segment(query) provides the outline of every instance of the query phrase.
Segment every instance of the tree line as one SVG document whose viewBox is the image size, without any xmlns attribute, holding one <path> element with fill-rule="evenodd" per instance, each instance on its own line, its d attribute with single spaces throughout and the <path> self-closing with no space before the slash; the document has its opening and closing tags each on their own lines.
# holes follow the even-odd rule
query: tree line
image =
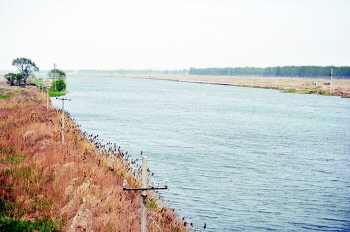
<svg viewBox="0 0 350 232">
<path fill-rule="evenodd" d="M 236 67 L 214 68 L 192 68 L 188 69 L 168 70 L 144 69 L 128 69 L 106 70 L 82 70 L 74 71 L 83 74 L 118 74 L 122 75 L 129 74 L 146 74 L 153 75 L 151 74 L 170 75 L 208 75 L 231 76 L 266 76 L 289 77 L 325 77 L 330 75 L 331 67 L 334 71 L 334 76 L 339 77 L 350 78 L 350 66 L 334 67 L 336 66 L 277 66 L 275 67 L 260 68 L 256 67 Z"/>
<path fill-rule="evenodd" d="M 222 68 L 189 68 L 189 75 L 211 75 L 234 76 L 268 76 L 291 77 L 324 77 L 330 75 L 331 68 L 333 68 L 334 76 L 350 78 L 350 66 L 335 67 L 331 66 L 278 66 L 274 67 L 261 68 L 255 67 L 240 67 L 232 68 L 228 67 Z"/>
</svg>

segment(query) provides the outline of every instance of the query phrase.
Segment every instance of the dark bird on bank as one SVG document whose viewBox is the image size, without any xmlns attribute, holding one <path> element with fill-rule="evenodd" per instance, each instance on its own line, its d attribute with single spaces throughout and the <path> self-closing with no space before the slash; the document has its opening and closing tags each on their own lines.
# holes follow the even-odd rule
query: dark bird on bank
<svg viewBox="0 0 350 232">
<path fill-rule="evenodd" d="M 206 223 L 204 223 L 204 225 L 203 229 L 206 229 Z"/>
</svg>

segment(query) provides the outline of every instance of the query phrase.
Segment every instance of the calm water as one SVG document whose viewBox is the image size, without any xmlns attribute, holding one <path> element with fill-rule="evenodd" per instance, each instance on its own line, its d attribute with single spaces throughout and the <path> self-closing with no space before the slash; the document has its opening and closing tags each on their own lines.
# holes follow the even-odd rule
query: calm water
<svg viewBox="0 0 350 232">
<path fill-rule="evenodd" d="M 154 180 L 162 183 L 165 177 L 170 179 L 170 190 L 162 193 L 168 205 L 177 209 L 179 213 L 201 229 L 206 222 L 208 231 L 350 231 L 350 99 L 311 95 L 286 94 L 271 90 L 153 80 L 106 77 L 68 77 L 69 97 L 72 101 L 66 103 L 65 107 L 82 127 L 84 131 L 98 135 L 106 142 L 115 142 L 138 159 L 141 151 L 148 156 L 150 169 L 155 172 Z M 54 105 L 61 105 L 55 100 Z"/>
</svg>

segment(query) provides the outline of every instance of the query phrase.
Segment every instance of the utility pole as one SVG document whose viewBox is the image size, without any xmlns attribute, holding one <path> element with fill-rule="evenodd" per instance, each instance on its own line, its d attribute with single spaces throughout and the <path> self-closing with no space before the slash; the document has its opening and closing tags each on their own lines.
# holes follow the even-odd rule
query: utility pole
<svg viewBox="0 0 350 232">
<path fill-rule="evenodd" d="M 330 83 L 330 92 L 333 93 L 333 88 L 334 88 L 333 84 L 334 80 L 333 81 L 334 76 L 333 71 L 333 66 L 331 69 L 331 75 L 330 73 L 331 78 Z"/>
<path fill-rule="evenodd" d="M 64 101 L 69 100 L 67 101 L 71 101 L 72 100 L 67 98 L 61 97 L 63 98 L 59 98 L 55 97 L 57 98 L 55 99 L 62 100 L 62 128 L 61 132 L 62 140 L 62 144 L 64 144 Z"/>
<path fill-rule="evenodd" d="M 56 71 L 56 63 L 54 63 L 54 71 L 53 76 L 55 85 L 55 89 L 57 92 L 57 88 L 56 85 L 57 87 L 56 78 L 57 78 L 56 75 L 57 74 Z"/>
<path fill-rule="evenodd" d="M 141 232 L 147 232 L 147 191 L 152 190 L 152 191 L 157 190 L 168 189 L 168 179 L 165 179 L 165 183 L 164 187 L 155 187 L 154 181 L 152 179 L 150 188 L 146 185 L 148 185 L 148 178 L 147 172 L 148 168 L 147 163 L 147 156 L 143 156 L 142 159 L 142 165 L 141 184 L 141 188 L 127 188 L 127 182 L 125 179 L 123 182 L 123 190 L 126 191 L 133 191 L 137 190 L 141 191 L 141 197 L 142 195 L 141 204 Z"/>
<path fill-rule="evenodd" d="M 40 85 L 41 93 L 41 99 L 43 99 L 43 87 L 44 86 Z"/>
<path fill-rule="evenodd" d="M 141 194 L 142 198 L 141 207 L 141 232 L 146 232 L 147 230 L 147 194 L 146 190 L 142 190 Z M 148 157 L 144 156 L 142 158 L 142 167 L 141 186 L 142 188 L 146 189 L 147 187 L 148 182 L 147 177 L 148 177 L 147 172 L 148 167 L 147 162 L 147 158 Z"/>
</svg>

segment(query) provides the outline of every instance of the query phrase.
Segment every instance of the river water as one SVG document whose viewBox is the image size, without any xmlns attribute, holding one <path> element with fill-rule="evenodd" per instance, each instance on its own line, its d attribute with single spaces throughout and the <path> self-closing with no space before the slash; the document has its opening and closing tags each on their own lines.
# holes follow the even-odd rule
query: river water
<svg viewBox="0 0 350 232">
<path fill-rule="evenodd" d="M 144 79 L 105 77 L 71 76 L 67 78 L 69 97 L 73 100 L 65 103 L 65 108 L 81 126 L 83 131 L 97 135 L 106 142 L 116 143 L 135 158 L 140 158 L 140 152 L 148 156 L 150 169 L 155 173 L 154 180 L 163 184 L 164 177 L 170 180 L 170 190 L 162 192 L 168 206 L 176 208 L 178 213 L 201 229 L 206 222 L 206 231 L 350 231 L 350 100 L 337 97 L 310 95 L 288 94 L 273 90 L 246 88 L 230 86 L 189 83 Z M 53 99 L 53 104 L 60 107 L 60 103 Z"/>
</svg>

